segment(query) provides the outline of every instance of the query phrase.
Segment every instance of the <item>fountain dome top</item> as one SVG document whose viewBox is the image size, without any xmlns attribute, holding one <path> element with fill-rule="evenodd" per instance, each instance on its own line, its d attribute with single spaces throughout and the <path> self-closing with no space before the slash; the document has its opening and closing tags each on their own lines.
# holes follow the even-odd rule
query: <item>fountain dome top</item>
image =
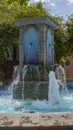
<svg viewBox="0 0 73 130">
<path fill-rule="evenodd" d="M 29 25 L 33 24 L 31 25 L 36 24 L 44 24 L 51 27 L 52 29 L 53 27 L 53 31 L 54 30 L 58 29 L 58 23 L 54 21 L 51 17 L 47 16 L 33 16 L 35 17 L 30 17 L 17 19 L 15 23 L 16 23 L 17 26 L 24 26 Z"/>
</svg>

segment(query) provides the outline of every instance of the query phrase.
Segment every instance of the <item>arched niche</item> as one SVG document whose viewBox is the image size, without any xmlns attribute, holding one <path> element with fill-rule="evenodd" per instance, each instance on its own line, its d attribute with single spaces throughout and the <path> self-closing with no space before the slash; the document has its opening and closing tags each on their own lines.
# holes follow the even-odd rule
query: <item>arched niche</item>
<svg viewBox="0 0 73 130">
<path fill-rule="evenodd" d="M 24 36 L 24 63 L 27 64 L 38 64 L 39 58 L 39 47 L 38 42 L 39 44 L 38 34 L 37 30 L 33 27 L 29 28 L 28 28 Z"/>
</svg>

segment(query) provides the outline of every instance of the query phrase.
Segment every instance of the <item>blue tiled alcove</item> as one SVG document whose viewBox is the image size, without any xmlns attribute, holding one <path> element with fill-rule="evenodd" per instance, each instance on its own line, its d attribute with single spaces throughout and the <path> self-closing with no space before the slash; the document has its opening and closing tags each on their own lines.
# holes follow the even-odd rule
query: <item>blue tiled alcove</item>
<svg viewBox="0 0 73 130">
<path fill-rule="evenodd" d="M 39 47 L 38 43 L 39 43 L 38 33 L 34 27 L 30 27 L 32 28 L 29 28 L 26 32 L 24 36 L 24 56 L 25 64 L 33 64 L 37 65 L 38 64 L 39 56 Z"/>
</svg>

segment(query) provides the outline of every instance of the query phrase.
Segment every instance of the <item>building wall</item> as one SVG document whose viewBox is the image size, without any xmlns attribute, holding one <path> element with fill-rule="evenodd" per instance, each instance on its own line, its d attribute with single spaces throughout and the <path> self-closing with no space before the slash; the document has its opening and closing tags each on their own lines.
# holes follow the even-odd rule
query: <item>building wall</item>
<svg viewBox="0 0 73 130">
<path fill-rule="evenodd" d="M 67 56 L 66 59 L 64 66 L 65 71 L 67 79 L 68 78 L 69 79 L 73 79 L 73 58 L 69 56 Z"/>
</svg>

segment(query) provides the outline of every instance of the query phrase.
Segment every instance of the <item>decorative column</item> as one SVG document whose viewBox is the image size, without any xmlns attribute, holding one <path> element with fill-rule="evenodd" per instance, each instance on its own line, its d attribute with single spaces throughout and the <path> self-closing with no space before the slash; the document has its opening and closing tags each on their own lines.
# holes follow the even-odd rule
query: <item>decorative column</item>
<svg viewBox="0 0 73 130">
<path fill-rule="evenodd" d="M 20 27 L 19 38 L 19 65 L 23 65 L 24 63 L 24 49 L 23 45 L 24 41 L 24 33 L 22 32 L 24 32 L 23 28 Z"/>
<path fill-rule="evenodd" d="M 52 66 L 54 61 L 53 50 L 53 35 L 52 30 L 49 26 L 47 32 L 47 65 Z"/>
<path fill-rule="evenodd" d="M 54 57 L 55 53 L 54 50 L 55 52 L 54 47 L 54 30 L 52 28 L 52 42 L 53 54 L 53 66 L 54 64 Z"/>
<path fill-rule="evenodd" d="M 47 40 L 46 37 L 47 30 L 46 32 L 47 28 L 46 25 L 42 24 L 41 26 L 40 24 L 39 35 L 39 64 L 43 64 L 46 65 L 47 64 L 46 59 L 47 61 L 46 57 L 47 53 L 46 49 L 47 51 L 46 41 Z"/>
</svg>

